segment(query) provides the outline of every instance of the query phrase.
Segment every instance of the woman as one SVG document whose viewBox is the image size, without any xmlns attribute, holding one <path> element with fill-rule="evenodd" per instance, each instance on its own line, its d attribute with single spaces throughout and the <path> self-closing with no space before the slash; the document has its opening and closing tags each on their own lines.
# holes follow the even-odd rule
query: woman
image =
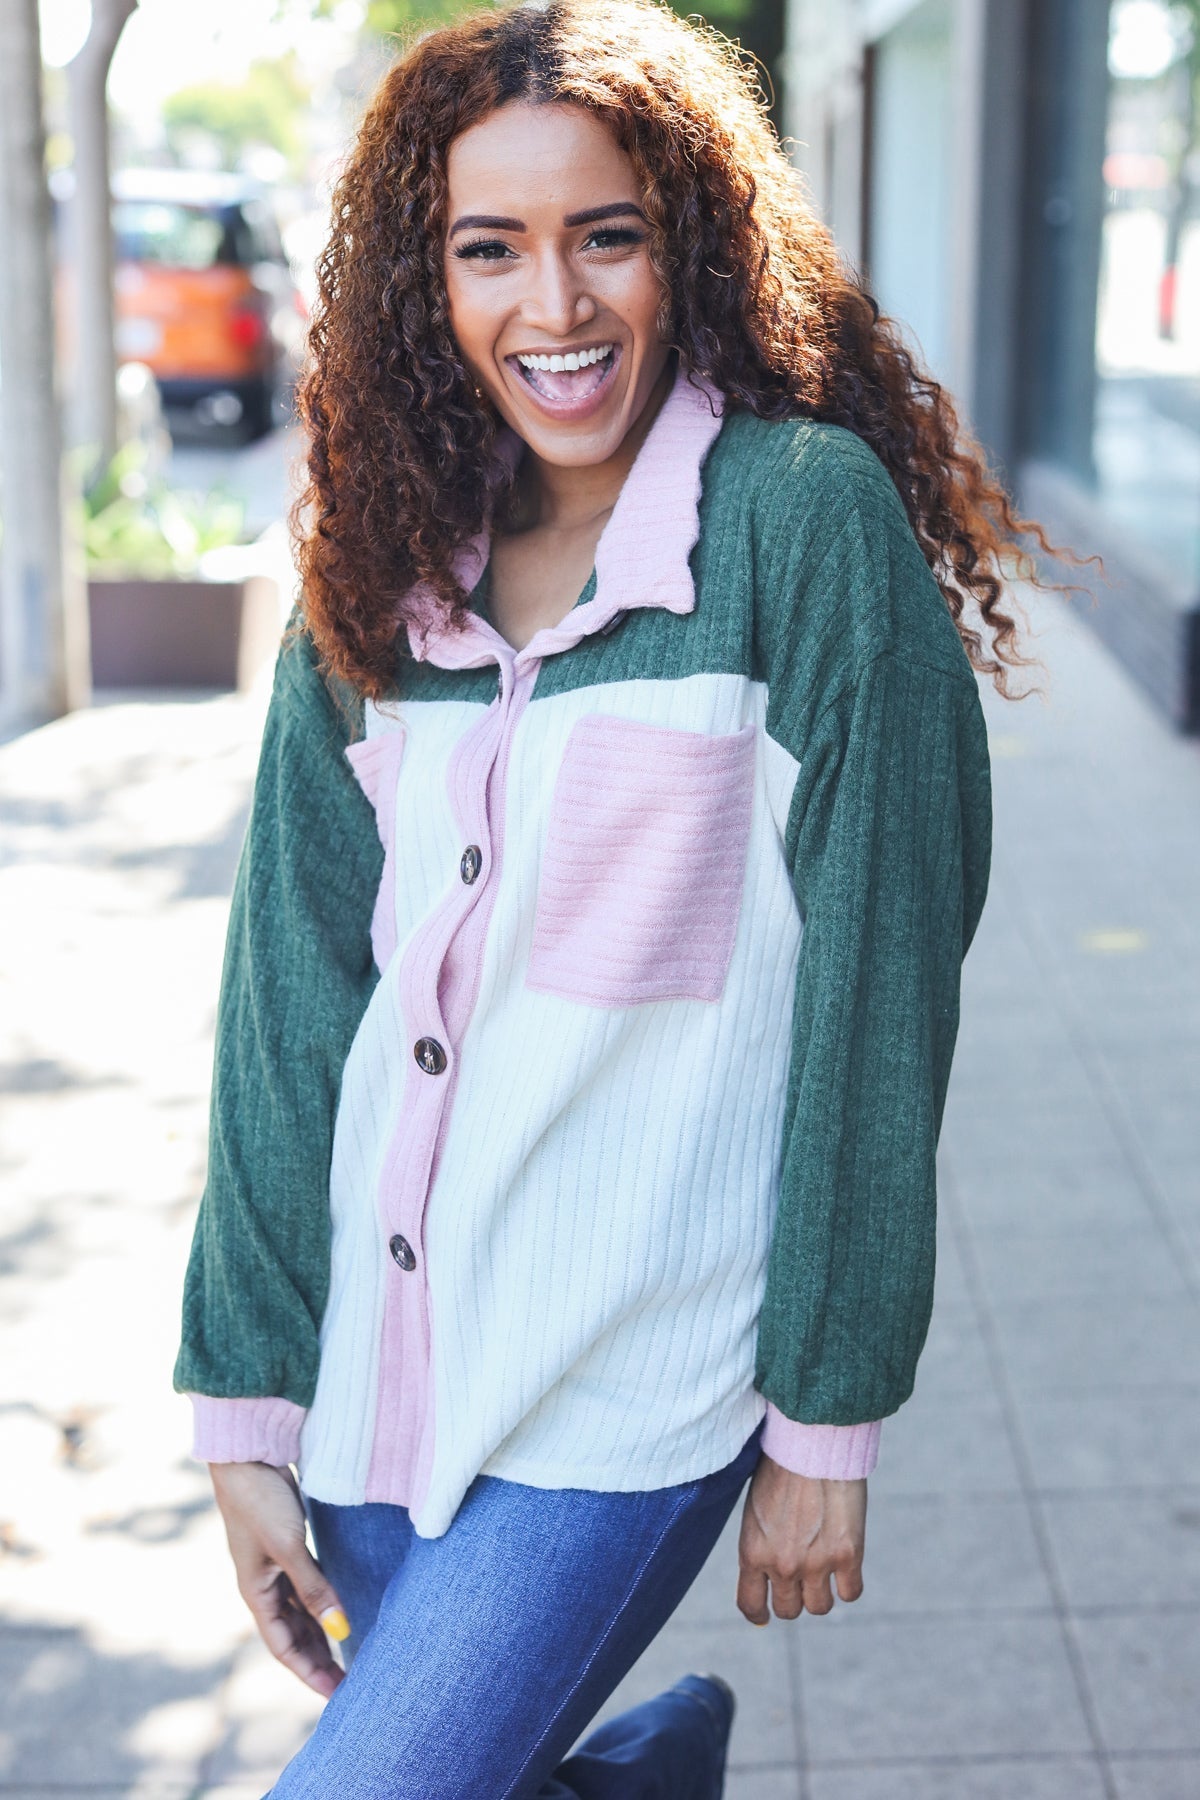
<svg viewBox="0 0 1200 1800">
<path fill-rule="evenodd" d="M 637 0 L 559 0 L 476 16 L 421 40 L 384 78 L 337 192 L 302 400 L 311 480 L 298 512 L 304 598 L 280 659 L 234 906 L 219 1017 L 210 1173 L 188 1278 L 177 1385 L 195 1396 L 197 1455 L 209 1461 L 242 1591 L 272 1652 L 331 1702 L 276 1797 L 718 1796 L 733 1698 L 720 1678 L 692 1676 L 568 1750 L 698 1573 L 747 1479 L 736 1605 L 759 1626 L 860 1595 L 866 1496 L 882 1420 L 909 1396 L 933 1296 L 935 1146 L 956 1028 L 960 965 L 984 902 L 989 842 L 988 756 L 972 666 L 997 678 L 1021 659 L 996 570 L 1021 525 L 936 387 L 835 257 L 732 54 L 705 33 Z M 325 1631 L 354 1656 L 343 1685 Z"/>
</svg>

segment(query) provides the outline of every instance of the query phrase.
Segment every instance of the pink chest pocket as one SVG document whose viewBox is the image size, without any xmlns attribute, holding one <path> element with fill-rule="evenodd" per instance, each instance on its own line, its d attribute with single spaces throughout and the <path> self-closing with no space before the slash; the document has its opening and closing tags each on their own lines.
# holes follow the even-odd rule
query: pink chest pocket
<svg viewBox="0 0 1200 1800">
<path fill-rule="evenodd" d="M 552 801 L 539 884 L 528 987 L 587 1004 L 614 1008 L 667 999 L 720 1000 L 732 953 L 741 905 L 754 793 L 755 727 L 719 736 L 652 726 L 602 714 L 580 719 L 568 738 Z"/>
</svg>

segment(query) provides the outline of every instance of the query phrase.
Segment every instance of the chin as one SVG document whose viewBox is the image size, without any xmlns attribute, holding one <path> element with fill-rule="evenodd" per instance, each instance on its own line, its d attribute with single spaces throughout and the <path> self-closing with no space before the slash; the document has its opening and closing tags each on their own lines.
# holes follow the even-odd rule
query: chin
<svg viewBox="0 0 1200 1800">
<path fill-rule="evenodd" d="M 628 433 L 628 426 L 607 431 L 582 433 L 565 425 L 559 427 L 540 419 L 515 425 L 518 434 L 543 462 L 559 467 L 588 467 L 604 463 L 616 454 Z"/>
</svg>

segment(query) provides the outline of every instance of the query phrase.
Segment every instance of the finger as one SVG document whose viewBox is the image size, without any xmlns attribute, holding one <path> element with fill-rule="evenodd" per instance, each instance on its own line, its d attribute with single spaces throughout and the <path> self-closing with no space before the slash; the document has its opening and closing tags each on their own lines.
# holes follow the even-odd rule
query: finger
<svg viewBox="0 0 1200 1800">
<path fill-rule="evenodd" d="M 864 1590 L 861 1557 L 838 1564 L 835 1573 L 835 1581 L 838 1597 L 845 1602 L 855 1601 L 860 1598 Z"/>
<path fill-rule="evenodd" d="M 278 1559 L 299 1604 L 315 1620 L 319 1620 L 327 1633 L 337 1641 L 344 1641 L 350 1634 L 351 1627 L 336 1592 L 302 1541 L 288 1548 L 286 1556 Z"/>
<path fill-rule="evenodd" d="M 773 1573 L 771 1577 L 772 1606 L 776 1616 L 781 1619 L 796 1619 L 805 1609 L 805 1601 L 801 1580 L 796 1576 Z"/>
<path fill-rule="evenodd" d="M 327 1699 L 344 1677 L 344 1672 L 334 1661 L 325 1632 L 308 1614 L 296 1608 L 292 1647 L 278 1659 L 310 1688 Z"/>
<path fill-rule="evenodd" d="M 803 1581 L 803 1605 L 805 1610 L 819 1616 L 827 1614 L 832 1610 L 833 1602 L 829 1570 L 824 1570 L 816 1574 L 806 1574 Z"/>
<path fill-rule="evenodd" d="M 737 1587 L 736 1602 L 738 1608 L 751 1623 L 757 1626 L 767 1626 L 770 1616 L 768 1605 L 768 1584 L 766 1575 L 762 1571 L 741 1565 Z"/>
<path fill-rule="evenodd" d="M 334 1660 L 324 1633 L 314 1620 L 297 1603 L 286 1579 L 281 1577 L 270 1590 L 250 1602 L 251 1610 L 261 1637 L 271 1654 L 308 1686 L 328 1698 L 344 1674 Z"/>
</svg>

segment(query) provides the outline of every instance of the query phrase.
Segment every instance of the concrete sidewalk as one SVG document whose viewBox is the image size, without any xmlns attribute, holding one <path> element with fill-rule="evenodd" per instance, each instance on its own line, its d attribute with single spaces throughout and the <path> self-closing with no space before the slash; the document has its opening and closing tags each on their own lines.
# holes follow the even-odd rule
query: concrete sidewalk
<svg viewBox="0 0 1200 1800">
<path fill-rule="evenodd" d="M 865 1597 L 855 1606 L 756 1632 L 734 1610 L 736 1521 L 673 1622 L 613 1699 L 614 1710 L 693 1667 L 723 1670 L 740 1690 L 728 1800 L 1192 1800 L 1200 1785 L 1200 748 L 1170 736 L 1080 625 L 1053 603 L 1039 607 L 1050 702 L 987 703 L 995 758 L 998 843 L 992 898 L 966 973 L 963 1028 L 943 1142 L 942 1234 L 936 1315 L 914 1398 L 887 1427 L 871 1496 Z M 203 1474 L 186 1460 L 187 1408 L 168 1392 L 181 1274 L 202 1171 L 209 1044 L 226 904 L 261 718 L 261 698 L 104 705 L 1 748 L 0 1014 L 5 1200 L 0 1280 L 0 1795 L 257 1800 L 313 1719 L 316 1703 L 250 1639 Z"/>
</svg>

